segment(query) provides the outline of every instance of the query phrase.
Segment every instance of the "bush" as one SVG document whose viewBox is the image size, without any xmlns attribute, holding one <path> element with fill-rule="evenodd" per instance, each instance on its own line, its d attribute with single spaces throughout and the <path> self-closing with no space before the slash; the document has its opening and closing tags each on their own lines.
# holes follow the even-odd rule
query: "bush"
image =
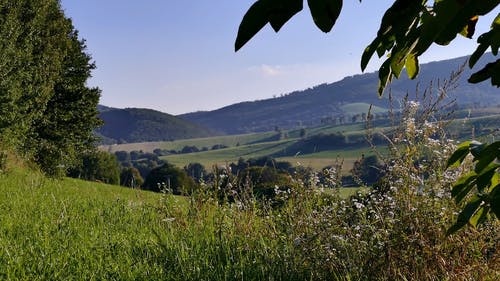
<svg viewBox="0 0 500 281">
<path fill-rule="evenodd" d="M 196 188 L 196 184 L 193 179 L 188 176 L 185 171 L 167 163 L 166 163 L 161 166 L 154 169 L 148 174 L 144 183 L 144 189 L 150 190 L 155 192 L 168 191 L 174 194 L 191 194 Z"/>
<path fill-rule="evenodd" d="M 228 148 L 228 146 L 223 144 L 215 144 L 217 145 L 213 145 L 211 148 L 211 150 L 216 150 Z"/>
<path fill-rule="evenodd" d="M 78 178 L 91 181 L 98 181 L 110 184 L 118 185 L 120 182 L 120 166 L 116 159 L 115 155 L 106 152 L 100 151 L 95 151 L 83 155 L 82 158 L 77 166 L 69 170 L 68 175 L 71 177 Z"/>
<path fill-rule="evenodd" d="M 114 153 L 116 157 L 119 162 L 130 162 L 131 160 L 130 153 L 129 153 L 126 151 L 117 151 Z"/>
<path fill-rule="evenodd" d="M 195 146 L 184 146 L 180 152 L 181 153 L 185 154 L 188 153 L 192 153 L 199 152 L 199 149 Z"/>
<path fill-rule="evenodd" d="M 202 164 L 198 163 L 190 163 L 184 167 L 184 171 L 192 178 L 198 183 L 200 183 L 206 179 L 208 175 L 208 174 L 205 168 Z"/>
<path fill-rule="evenodd" d="M 378 157 L 375 155 L 371 155 L 366 157 L 363 155 L 361 159 L 356 161 L 355 162 L 351 171 L 351 172 L 356 179 L 360 180 L 363 185 L 371 186 L 379 181 L 384 174 L 385 168 L 379 161 Z"/>
<path fill-rule="evenodd" d="M 276 195 L 281 192 L 287 192 L 293 185 L 291 177 L 285 172 L 281 172 L 274 168 L 265 166 L 263 167 L 252 166 L 245 169 L 239 173 L 238 178 L 240 185 L 252 187 L 252 193 L 257 200 L 271 200 L 274 205 L 276 202 Z"/>
<path fill-rule="evenodd" d="M 144 180 L 139 172 L 140 171 L 133 167 L 126 167 L 128 168 L 123 168 L 120 174 L 120 185 L 133 188 L 137 188 L 141 187 L 144 182 Z"/>
</svg>

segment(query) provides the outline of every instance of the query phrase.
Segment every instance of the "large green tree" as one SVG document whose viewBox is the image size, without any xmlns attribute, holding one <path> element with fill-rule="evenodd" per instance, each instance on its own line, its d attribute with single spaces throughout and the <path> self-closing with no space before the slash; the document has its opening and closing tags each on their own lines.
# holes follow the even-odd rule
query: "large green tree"
<svg viewBox="0 0 500 281">
<path fill-rule="evenodd" d="M 120 184 L 120 176 L 121 168 L 115 156 L 115 155 L 102 151 L 93 151 L 85 154 L 79 159 L 79 163 L 70 169 L 68 173 L 70 177 L 91 181 L 96 181 L 116 185 Z"/>
<path fill-rule="evenodd" d="M 51 0 L 1 0 L 0 5 L 0 137 L 4 144 L 13 146 L 20 150 L 29 150 L 25 141 L 33 135 L 32 127 L 33 121 L 42 117 L 47 103 L 52 95 L 55 82 L 59 75 L 63 60 L 67 29 L 58 2 Z"/>
<path fill-rule="evenodd" d="M 372 43 L 365 49 L 361 59 L 361 69 L 365 69 L 370 60 L 376 52 L 379 58 L 388 57 L 379 69 L 379 94 L 381 95 L 394 76 L 398 79 L 404 67 L 410 78 L 415 78 L 419 71 L 419 56 L 426 52 L 432 44 L 447 45 L 459 35 L 471 38 L 474 34 L 476 24 L 480 17 L 492 12 L 499 4 L 500 0 L 437 0 L 433 1 L 423 0 L 395 0 L 393 4 L 385 13 L 382 18 L 380 27 Z M 290 19 L 303 9 L 303 0 L 258 0 L 249 8 L 240 25 L 234 49 L 238 50 L 266 25 L 269 23 L 276 32 Z M 342 9 L 343 0 L 307 0 L 313 21 L 319 29 L 328 33 L 333 27 Z M 472 68 L 480 57 L 490 48 L 494 56 L 498 55 L 498 50 L 500 46 L 500 13 L 493 21 L 490 31 L 479 36 L 477 49 L 472 55 L 468 65 Z M 490 63 L 470 77 L 469 82 L 474 83 L 484 81 L 489 79 L 494 86 L 500 87 L 500 59 Z"/>
<path fill-rule="evenodd" d="M 91 76 L 91 72 L 95 67 L 89 55 L 84 52 L 86 47 L 84 41 L 78 39 L 78 32 L 72 28 L 67 36 L 69 40 L 63 62 L 62 72 L 54 87 L 53 94 L 45 109 L 43 117 L 36 120 L 34 127 L 36 145 L 35 158 L 36 162 L 50 175 L 61 175 L 70 167 L 75 164 L 76 159 L 81 157 L 82 153 L 94 149 L 96 139 L 92 131 L 102 123 L 98 116 L 97 106 L 100 95 L 100 90 L 96 88 L 89 88 L 85 83 Z"/>
<path fill-rule="evenodd" d="M 66 18 L 58 0 L 0 0 L 0 144 L 36 162 L 47 174 L 56 176 L 63 175 L 67 168 L 74 164 L 79 154 L 93 149 L 94 140 L 93 131 L 100 123 L 98 118 L 97 105 L 99 98 L 99 90 L 95 88 L 87 88 L 86 83 L 94 66 L 89 55 L 85 53 L 85 42 L 78 39 L 78 33 L 74 28 L 70 20 Z"/>
<path fill-rule="evenodd" d="M 159 192 L 163 191 L 163 189 L 167 189 L 174 194 L 190 194 L 193 192 L 197 185 L 193 179 L 187 175 L 183 169 L 178 168 L 171 164 L 167 163 L 154 169 L 147 176 L 143 185 L 144 189 Z"/>
</svg>

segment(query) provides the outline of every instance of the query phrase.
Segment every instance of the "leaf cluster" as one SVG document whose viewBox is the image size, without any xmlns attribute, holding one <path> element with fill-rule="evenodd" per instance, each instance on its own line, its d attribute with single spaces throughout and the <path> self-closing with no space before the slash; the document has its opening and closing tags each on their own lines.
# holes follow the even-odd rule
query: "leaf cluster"
<svg viewBox="0 0 500 281">
<path fill-rule="evenodd" d="M 393 4 L 382 17 L 380 27 L 374 40 L 366 48 L 361 58 L 361 69 L 365 70 L 371 58 L 376 52 L 379 58 L 386 56 L 386 60 L 379 69 L 379 83 L 378 92 L 381 96 L 393 77 L 399 78 L 404 67 L 409 78 L 414 79 L 419 73 L 419 56 L 425 53 L 432 44 L 447 45 L 459 35 L 469 38 L 473 37 L 476 25 L 480 17 L 492 12 L 499 4 L 500 0 L 487 0 L 483 1 L 467 0 L 462 1 L 452 0 L 442 0 L 434 1 L 422 0 L 418 1 L 400 0 L 395 0 Z M 240 25 L 235 44 L 236 52 L 269 22 L 277 33 L 285 22 L 302 10 L 302 0 L 291 1 L 279 0 L 259 0 L 247 11 Z M 329 32 L 334 25 L 342 9 L 342 0 L 307 0 L 315 24 L 322 31 Z M 470 63 L 471 68 L 490 46 L 493 55 L 497 55 L 500 42 L 500 14 L 495 18 L 490 31 L 478 37 L 478 47 L 472 56 Z M 493 86 L 500 87 L 500 60 L 488 64 L 481 70 L 470 77 L 469 82 L 476 83 L 490 79 Z"/>
<path fill-rule="evenodd" d="M 457 204 L 467 201 L 463 209 L 459 215 L 455 224 L 448 229 L 447 233 L 450 234 L 454 233 L 466 225 L 469 224 L 475 227 L 485 222 L 490 215 L 494 215 L 498 220 L 500 216 L 500 140 L 491 144 L 485 144 L 474 141 L 469 141 L 461 144 L 452 155 L 449 159 L 447 165 L 449 167 L 458 167 L 466 158 L 470 154 L 474 157 L 475 169 L 457 180 L 453 186 L 451 194 Z"/>
</svg>

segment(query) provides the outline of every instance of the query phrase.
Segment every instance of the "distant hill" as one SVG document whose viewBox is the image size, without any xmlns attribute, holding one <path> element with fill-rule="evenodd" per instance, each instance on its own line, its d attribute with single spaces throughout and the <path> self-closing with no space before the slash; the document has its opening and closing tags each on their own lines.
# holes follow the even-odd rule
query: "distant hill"
<svg viewBox="0 0 500 281">
<path fill-rule="evenodd" d="M 101 136 L 102 142 L 106 144 L 157 141 L 168 141 L 172 140 L 193 138 L 206 137 L 215 135 L 214 131 L 188 121 L 179 118 L 172 115 L 149 109 L 130 108 L 122 109 L 118 109 L 99 105 L 100 117 L 104 121 L 104 125 L 96 131 L 97 135 Z"/>
<path fill-rule="evenodd" d="M 380 113 L 389 108 L 388 96 L 389 88 L 381 99 L 377 96 L 378 72 L 347 77 L 335 83 L 319 85 L 306 90 L 294 92 L 281 97 L 250 102 L 237 103 L 214 111 L 197 112 L 180 115 L 179 117 L 206 127 L 229 134 L 269 131 L 277 127 L 287 129 L 305 126 L 314 126 L 319 124 L 324 120 L 347 119 L 359 113 L 359 109 L 368 108 L 369 104 L 376 106 L 376 111 Z M 400 100 L 406 93 L 410 93 L 410 99 L 414 95 L 416 87 L 419 83 L 422 90 L 434 79 L 447 79 L 450 75 L 451 71 L 455 71 L 466 62 L 467 56 L 453 59 L 425 64 L 421 65 L 419 76 L 417 80 L 408 80 L 404 72 L 399 80 L 394 80 L 390 87 L 396 100 Z M 467 67 L 460 79 L 459 87 L 452 96 L 457 99 L 459 105 L 469 104 L 484 105 L 500 104 L 500 89 L 490 86 L 489 81 L 479 84 L 470 84 L 466 81 L 472 72 Z M 476 70 L 487 61 L 491 61 L 493 56 L 487 53 L 479 64 Z"/>
</svg>

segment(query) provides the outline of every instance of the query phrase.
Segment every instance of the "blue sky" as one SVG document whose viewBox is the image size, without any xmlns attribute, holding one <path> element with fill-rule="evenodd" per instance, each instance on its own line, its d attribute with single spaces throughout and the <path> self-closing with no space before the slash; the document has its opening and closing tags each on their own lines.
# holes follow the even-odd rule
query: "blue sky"
<svg viewBox="0 0 500 281">
<path fill-rule="evenodd" d="M 351 0 L 344 1 L 343 11 L 332 32 L 325 34 L 318 30 L 312 21 L 307 7 L 282 28 L 277 35 L 268 25 L 238 52 L 234 53 L 234 42 L 241 19 L 254 0 L 177 1 L 153 0 L 138 1 L 124 0 L 61 0 L 67 16 L 71 18 L 81 37 L 87 40 L 88 51 L 98 65 L 89 84 L 102 88 L 101 104 L 120 108 L 129 107 L 150 108 L 173 114 L 216 109 L 236 102 L 268 98 L 314 86 L 318 84 L 335 82 L 346 76 L 360 73 L 360 56 L 365 47 L 373 40 L 384 12 L 391 4 L 390 0 L 363 1 Z M 421 58 L 422 62 L 444 59 L 470 54 L 475 50 L 475 40 L 460 38 L 447 47 L 434 47 Z M 480 19 L 477 35 L 488 29 L 493 17 Z M 380 62 L 374 59 L 368 67 L 368 72 L 376 69 Z"/>
</svg>

